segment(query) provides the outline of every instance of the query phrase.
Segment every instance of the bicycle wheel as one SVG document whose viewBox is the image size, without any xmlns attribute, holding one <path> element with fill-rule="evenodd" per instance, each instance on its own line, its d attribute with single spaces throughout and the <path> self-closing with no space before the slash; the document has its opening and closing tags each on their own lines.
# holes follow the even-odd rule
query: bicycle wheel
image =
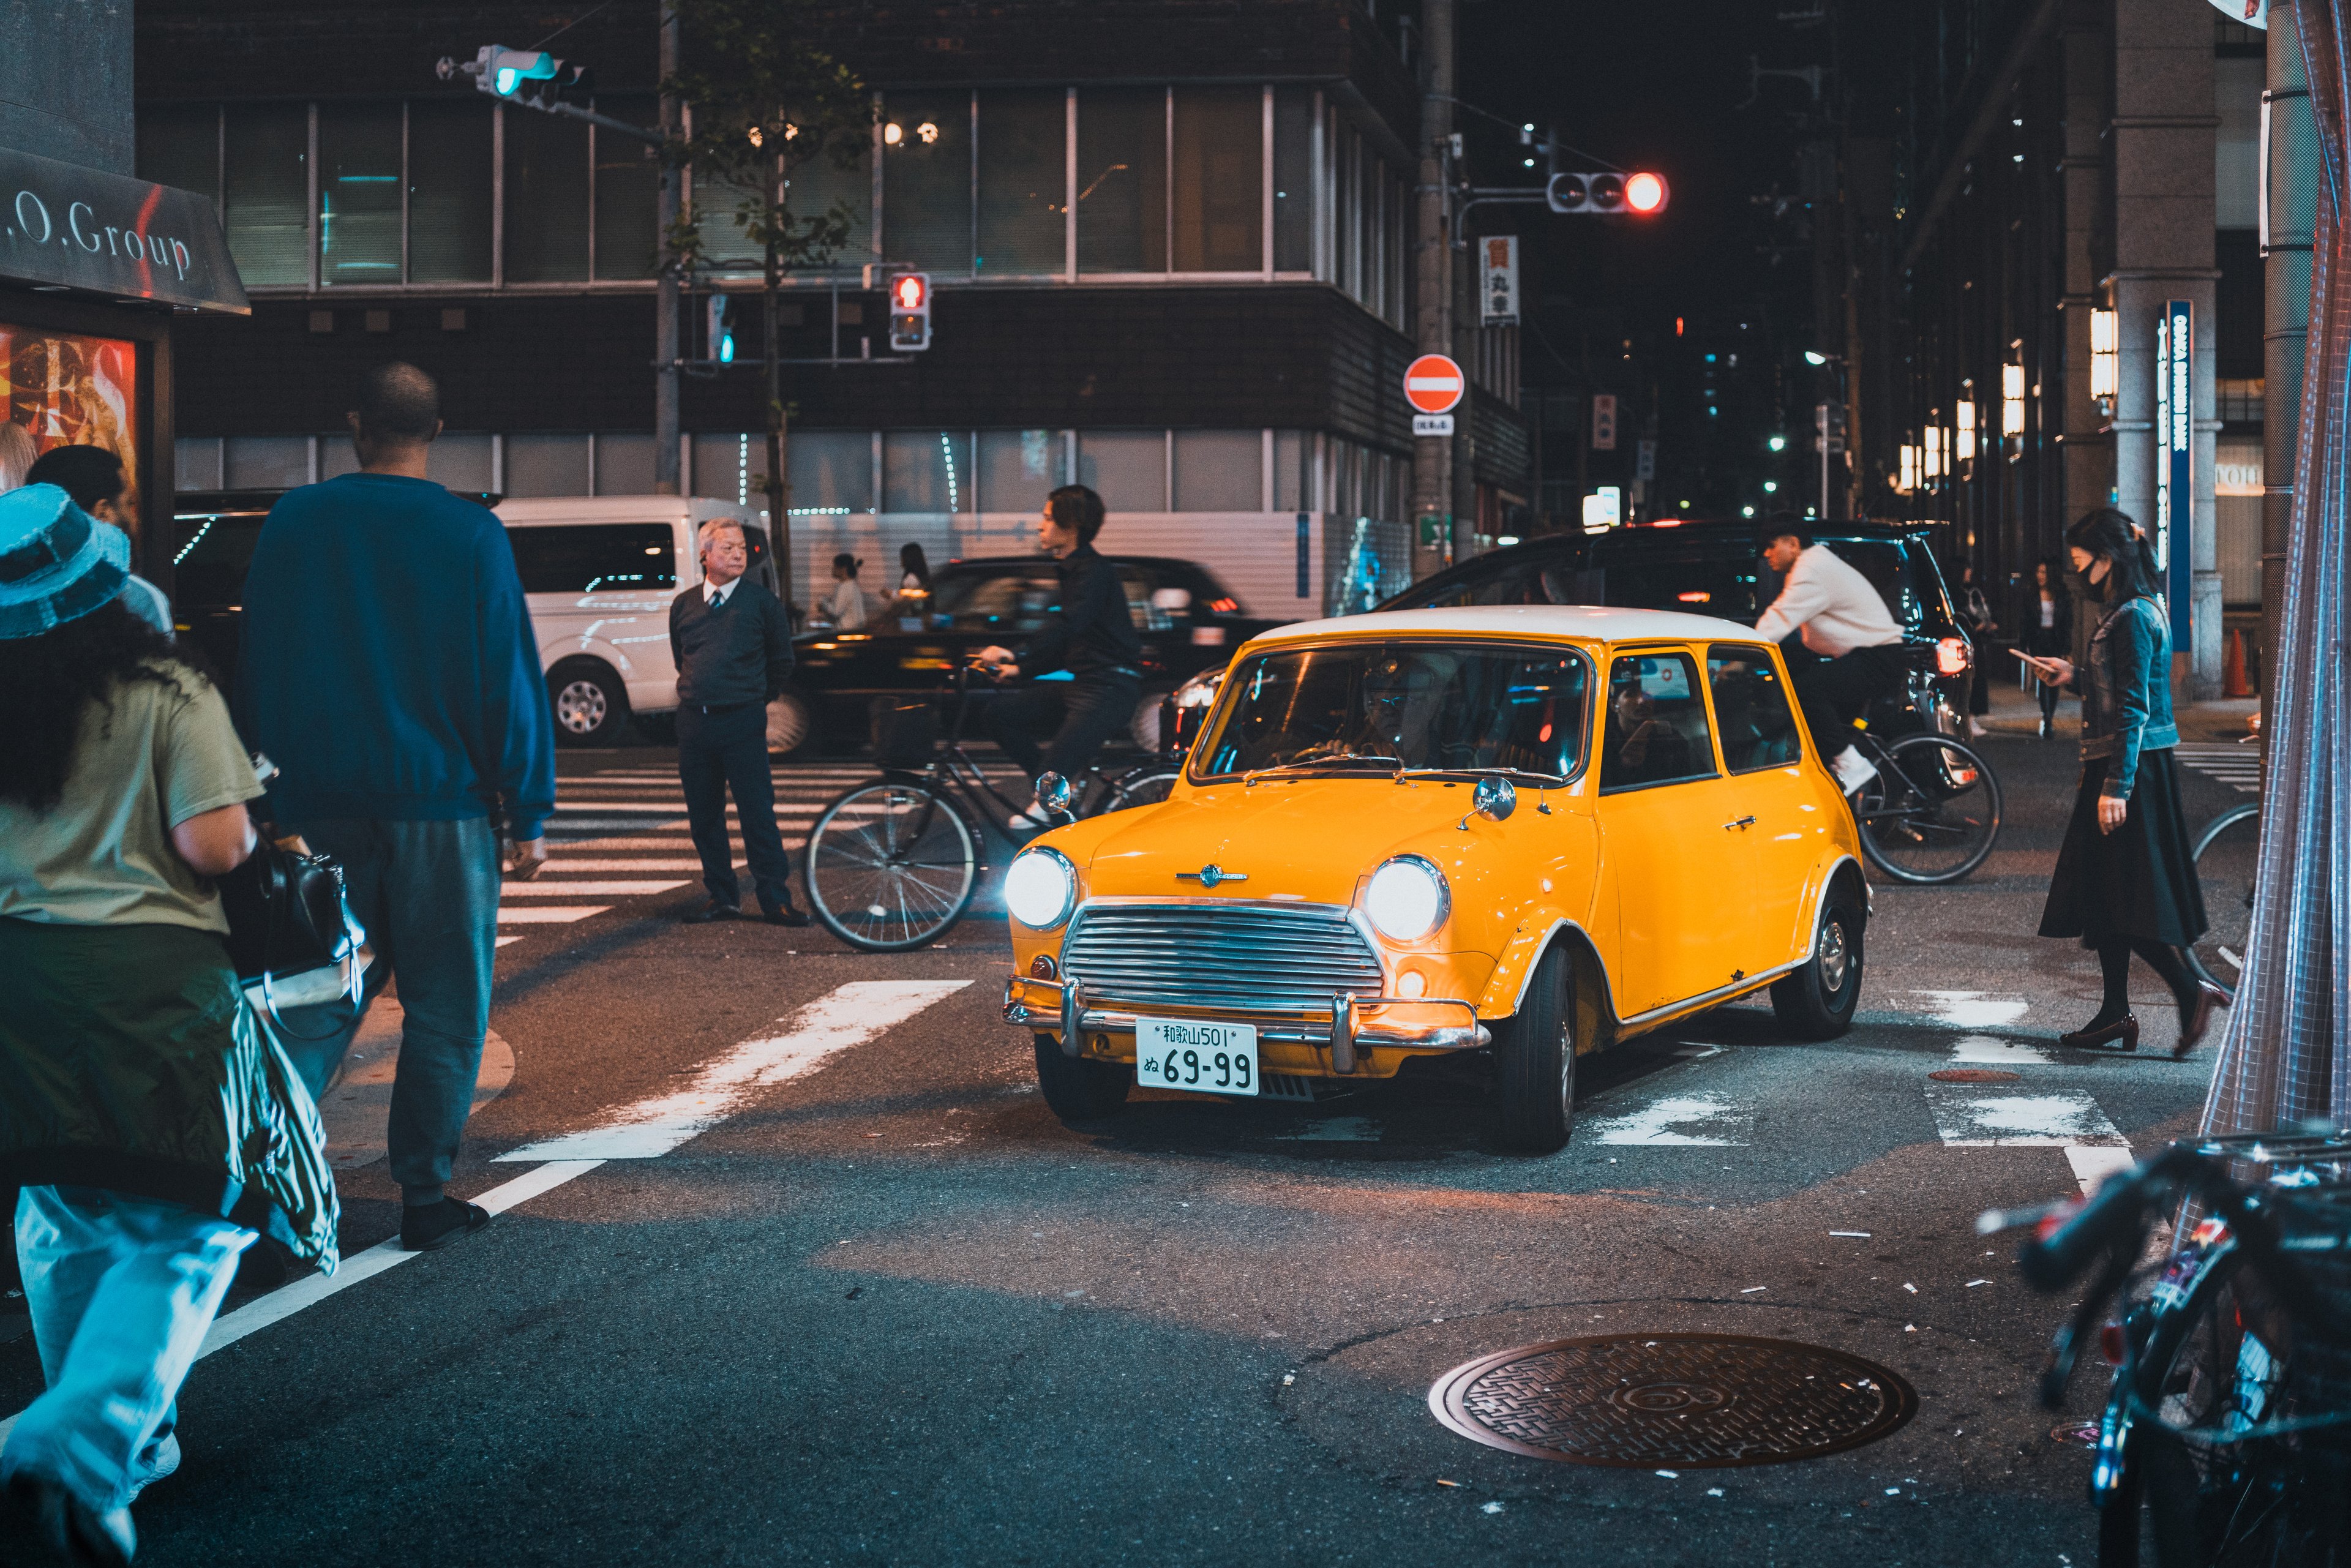
<svg viewBox="0 0 2351 1568">
<path fill-rule="evenodd" d="M 1130 771 L 1112 784 L 1102 804 L 1093 814 L 1101 814 L 1160 803 L 1167 800 L 1178 778 L 1177 769 L 1171 768 L 1154 768 L 1147 765 Z"/>
<path fill-rule="evenodd" d="M 2209 925 L 2206 934 L 2190 949 L 2198 967 L 2216 983 L 2232 992 L 2239 979 L 2249 938 L 2259 836 L 2259 806 L 2247 801 L 2221 813 L 2202 830 L 2194 845 L 2193 856 Z"/>
<path fill-rule="evenodd" d="M 2224 1435 L 2297 1413 L 2283 1347 L 2264 1341 L 2275 1314 L 2261 1291 L 2245 1288 L 2242 1255 L 2231 1247 L 2208 1260 L 2178 1305 L 2155 1316 L 2135 1370 L 2132 1420 L 2122 1473 L 2101 1508 L 2100 1568 L 2310 1568 L 2338 1563 L 2341 1454 L 2280 1437 L 2231 1443 Z M 2191 1428 L 2203 1438 L 2177 1436 L 2166 1427 Z"/>
<path fill-rule="evenodd" d="M 1962 879 L 1983 862 L 1996 841 L 2002 812 L 1999 781 L 1980 755 L 1961 742 L 1937 735 L 1920 734 L 1904 737 L 1878 753 L 1878 773 L 1859 793 L 1855 810 L 1862 844 L 1870 860 L 1891 879 L 1917 884 L 1942 884 Z"/>
<path fill-rule="evenodd" d="M 979 873 L 979 838 L 955 802 L 925 781 L 886 779 L 853 788 L 830 803 L 816 820 L 804 852 L 806 875 L 813 911 L 823 925 L 848 945 L 870 952 L 904 951 L 933 942 L 959 920 L 974 897 Z"/>
</svg>

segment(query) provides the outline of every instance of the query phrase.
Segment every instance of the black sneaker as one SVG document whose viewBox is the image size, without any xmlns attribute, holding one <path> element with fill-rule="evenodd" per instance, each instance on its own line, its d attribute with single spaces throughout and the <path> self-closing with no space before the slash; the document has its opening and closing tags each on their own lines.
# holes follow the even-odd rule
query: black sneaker
<svg viewBox="0 0 2351 1568">
<path fill-rule="evenodd" d="M 404 1207 L 400 1239 L 405 1251 L 436 1250 L 480 1229 L 489 1222 L 490 1213 L 477 1205 L 445 1197 L 438 1204 Z"/>
<path fill-rule="evenodd" d="M 810 915 L 789 904 L 779 907 L 766 909 L 761 915 L 762 922 L 773 925 L 798 928 L 808 926 L 810 923 Z"/>
<path fill-rule="evenodd" d="M 689 911 L 680 916 L 681 923 L 696 925 L 739 919 L 743 917 L 737 907 L 713 900 L 697 909 Z"/>
</svg>

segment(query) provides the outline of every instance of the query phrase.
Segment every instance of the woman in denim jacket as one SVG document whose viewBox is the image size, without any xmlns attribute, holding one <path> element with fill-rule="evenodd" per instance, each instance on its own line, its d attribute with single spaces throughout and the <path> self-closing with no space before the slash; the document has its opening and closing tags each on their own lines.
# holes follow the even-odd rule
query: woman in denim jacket
<svg viewBox="0 0 2351 1568">
<path fill-rule="evenodd" d="M 2151 549 L 2130 517 L 2117 510 L 2090 512 L 2066 530 L 2069 559 L 2092 591 L 2083 608 L 2095 624 L 2084 666 L 2053 656 L 2029 660 L 2043 682 L 2078 689 L 2084 703 L 2081 780 L 2039 931 L 2043 936 L 2076 937 L 2100 955 L 2104 1003 L 2089 1024 L 2060 1039 L 2067 1046 L 2137 1048 L 2138 1024 L 2130 1009 L 2127 987 L 2130 956 L 2136 952 L 2170 988 L 2179 1009 L 2179 1031 L 2173 1055 L 2183 1056 L 2199 1041 L 2226 993 L 2198 977 L 2181 950 L 2203 935 L 2207 924 L 2179 798 L 2169 685 L 2170 648 Z"/>
</svg>

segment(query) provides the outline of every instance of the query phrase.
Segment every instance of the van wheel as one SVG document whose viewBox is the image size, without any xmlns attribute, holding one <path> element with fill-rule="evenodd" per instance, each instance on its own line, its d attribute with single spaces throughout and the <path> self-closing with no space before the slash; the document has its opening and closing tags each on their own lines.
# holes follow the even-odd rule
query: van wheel
<svg viewBox="0 0 2351 1568">
<path fill-rule="evenodd" d="M 1134 1079 L 1134 1070 L 1128 1063 L 1066 1056 L 1055 1037 L 1039 1032 L 1033 1038 L 1039 1084 L 1048 1106 L 1065 1123 L 1099 1121 L 1116 1113 L 1125 1104 Z"/>
<path fill-rule="evenodd" d="M 560 663 L 546 676 L 559 743 L 576 746 L 612 746 L 629 720 L 630 709 L 623 684 L 610 667 L 595 660 L 582 659 Z"/>
<path fill-rule="evenodd" d="M 1573 978 L 1567 948 L 1556 943 L 1539 963 L 1517 1017 L 1495 1028 L 1495 1105 L 1498 1141 L 1506 1150 L 1532 1155 L 1553 1154 L 1569 1143 L 1574 1100 Z"/>
<path fill-rule="evenodd" d="M 814 728 L 813 713 L 806 699 L 796 693 L 786 690 L 767 706 L 767 740 L 768 751 L 772 757 L 781 758 L 789 756 L 806 745 Z"/>
<path fill-rule="evenodd" d="M 1842 1035 L 1850 1026 L 1856 1009 L 1864 965 L 1864 916 L 1845 889 L 1833 890 L 1823 907 L 1810 960 L 1770 987 L 1770 995 L 1777 1020 L 1784 1032 L 1802 1040 L 1823 1040 Z"/>
</svg>

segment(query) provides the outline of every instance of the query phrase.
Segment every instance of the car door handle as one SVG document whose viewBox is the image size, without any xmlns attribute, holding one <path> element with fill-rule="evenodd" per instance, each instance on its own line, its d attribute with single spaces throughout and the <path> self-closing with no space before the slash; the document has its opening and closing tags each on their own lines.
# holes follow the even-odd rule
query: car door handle
<svg viewBox="0 0 2351 1568">
<path fill-rule="evenodd" d="M 1724 825 L 1725 831 L 1742 830 L 1755 824 L 1757 819 L 1751 815 L 1738 819 Z"/>
</svg>

